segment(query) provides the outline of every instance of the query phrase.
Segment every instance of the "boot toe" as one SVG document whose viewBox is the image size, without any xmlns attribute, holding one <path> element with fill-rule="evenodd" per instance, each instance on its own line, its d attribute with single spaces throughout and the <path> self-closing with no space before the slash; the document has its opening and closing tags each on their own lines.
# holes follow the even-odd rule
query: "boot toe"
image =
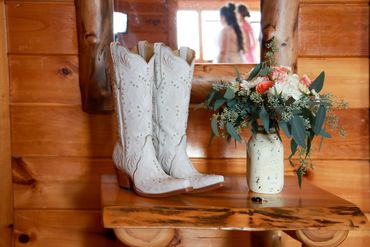
<svg viewBox="0 0 370 247">
<path fill-rule="evenodd" d="M 183 192 L 187 192 L 192 190 L 191 184 L 189 180 L 185 179 L 179 179 L 170 177 L 167 177 L 163 178 L 152 179 L 145 181 L 141 181 L 140 185 L 142 186 L 136 188 L 143 194 L 146 194 L 146 196 L 150 196 L 150 195 L 154 197 L 169 196 L 179 194 Z"/>
<path fill-rule="evenodd" d="M 210 187 L 214 185 L 221 184 L 223 184 L 224 180 L 224 177 L 220 175 L 204 175 L 203 174 L 192 177 L 190 180 L 194 189 L 194 190 L 199 189 L 206 187 Z"/>
</svg>

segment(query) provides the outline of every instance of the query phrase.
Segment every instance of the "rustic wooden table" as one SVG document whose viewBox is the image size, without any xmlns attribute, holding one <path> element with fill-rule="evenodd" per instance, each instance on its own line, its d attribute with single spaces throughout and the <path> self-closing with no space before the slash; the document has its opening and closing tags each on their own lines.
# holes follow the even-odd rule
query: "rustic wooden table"
<svg viewBox="0 0 370 247">
<path fill-rule="evenodd" d="M 134 192 L 119 188 L 116 181 L 116 177 L 112 175 L 104 175 L 102 179 L 102 199 L 104 227 L 113 229 L 120 240 L 130 246 L 165 246 L 175 237 L 175 228 L 235 230 L 253 231 L 252 242 L 254 237 L 259 246 L 268 246 L 271 242 L 268 238 L 274 236 L 273 231 L 282 230 L 291 236 L 302 242 L 304 246 L 338 246 L 346 237 L 349 230 L 370 230 L 370 226 L 366 217 L 357 206 L 313 185 L 305 180 L 301 189 L 299 189 L 295 177 L 285 177 L 285 185 L 282 193 L 271 195 L 253 193 L 249 191 L 244 176 L 238 176 L 226 177 L 225 187 L 216 191 L 197 194 L 190 194 L 161 199 L 150 199 L 137 196 Z M 250 199 L 255 196 L 263 197 L 263 201 L 259 203 Z"/>
</svg>

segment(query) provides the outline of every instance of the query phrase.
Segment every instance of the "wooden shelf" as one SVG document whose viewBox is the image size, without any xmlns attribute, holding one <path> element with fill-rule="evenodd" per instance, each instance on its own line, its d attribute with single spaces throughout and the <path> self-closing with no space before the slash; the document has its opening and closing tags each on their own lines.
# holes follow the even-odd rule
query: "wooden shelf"
<svg viewBox="0 0 370 247">
<path fill-rule="evenodd" d="M 134 192 L 125 190 L 118 187 L 115 176 L 107 175 L 102 177 L 102 187 L 103 220 L 105 228 L 182 228 L 205 229 L 238 230 L 258 231 L 267 230 L 283 230 L 320 229 L 341 231 L 365 229 L 370 229 L 369 224 L 366 217 L 357 206 L 345 200 L 315 186 L 305 180 L 301 190 L 299 188 L 295 177 L 285 176 L 285 185 L 282 193 L 273 195 L 259 194 L 249 192 L 244 176 L 226 177 L 225 187 L 216 191 L 198 194 L 190 194 L 161 199 L 150 199 L 137 196 Z M 251 202 L 251 196 L 260 196 L 265 200 L 261 203 Z"/>
</svg>

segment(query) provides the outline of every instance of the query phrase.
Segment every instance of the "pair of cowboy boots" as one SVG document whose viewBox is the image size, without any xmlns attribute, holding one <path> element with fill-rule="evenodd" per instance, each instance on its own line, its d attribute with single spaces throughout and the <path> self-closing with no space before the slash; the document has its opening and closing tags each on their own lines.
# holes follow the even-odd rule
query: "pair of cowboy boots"
<svg viewBox="0 0 370 247">
<path fill-rule="evenodd" d="M 175 51 L 161 43 L 152 44 L 142 40 L 131 51 L 117 43 L 111 43 L 111 51 L 114 77 L 113 82 L 113 89 L 115 96 L 118 125 L 119 139 L 115 146 L 113 153 L 113 160 L 117 169 L 120 186 L 128 189 L 133 188 L 137 194 L 147 197 L 162 197 L 189 192 L 200 192 L 218 188 L 223 186 L 224 178 L 218 175 L 207 175 L 199 173 L 193 166 L 186 153 L 186 132 L 191 88 L 194 66 L 195 52 L 188 48 L 181 48 Z"/>
</svg>

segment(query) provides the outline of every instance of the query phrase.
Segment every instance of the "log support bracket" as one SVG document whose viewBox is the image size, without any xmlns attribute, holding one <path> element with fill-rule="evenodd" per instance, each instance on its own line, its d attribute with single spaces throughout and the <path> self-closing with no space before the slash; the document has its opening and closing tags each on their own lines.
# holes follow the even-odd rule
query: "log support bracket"
<svg viewBox="0 0 370 247">
<path fill-rule="evenodd" d="M 115 234 L 120 241 L 126 245 L 132 247 L 175 247 L 179 241 L 176 240 L 177 231 L 174 229 L 162 229 L 148 228 L 144 229 L 136 228 L 128 229 L 130 228 L 116 228 L 114 230 Z M 349 230 L 311 230 L 301 229 L 303 230 L 289 231 L 284 231 L 288 235 L 302 243 L 302 247 L 335 247 L 340 245 L 346 238 L 348 234 Z M 267 247 L 284 247 L 283 231 L 252 231 L 251 234 L 251 242 L 250 246 Z"/>
</svg>

